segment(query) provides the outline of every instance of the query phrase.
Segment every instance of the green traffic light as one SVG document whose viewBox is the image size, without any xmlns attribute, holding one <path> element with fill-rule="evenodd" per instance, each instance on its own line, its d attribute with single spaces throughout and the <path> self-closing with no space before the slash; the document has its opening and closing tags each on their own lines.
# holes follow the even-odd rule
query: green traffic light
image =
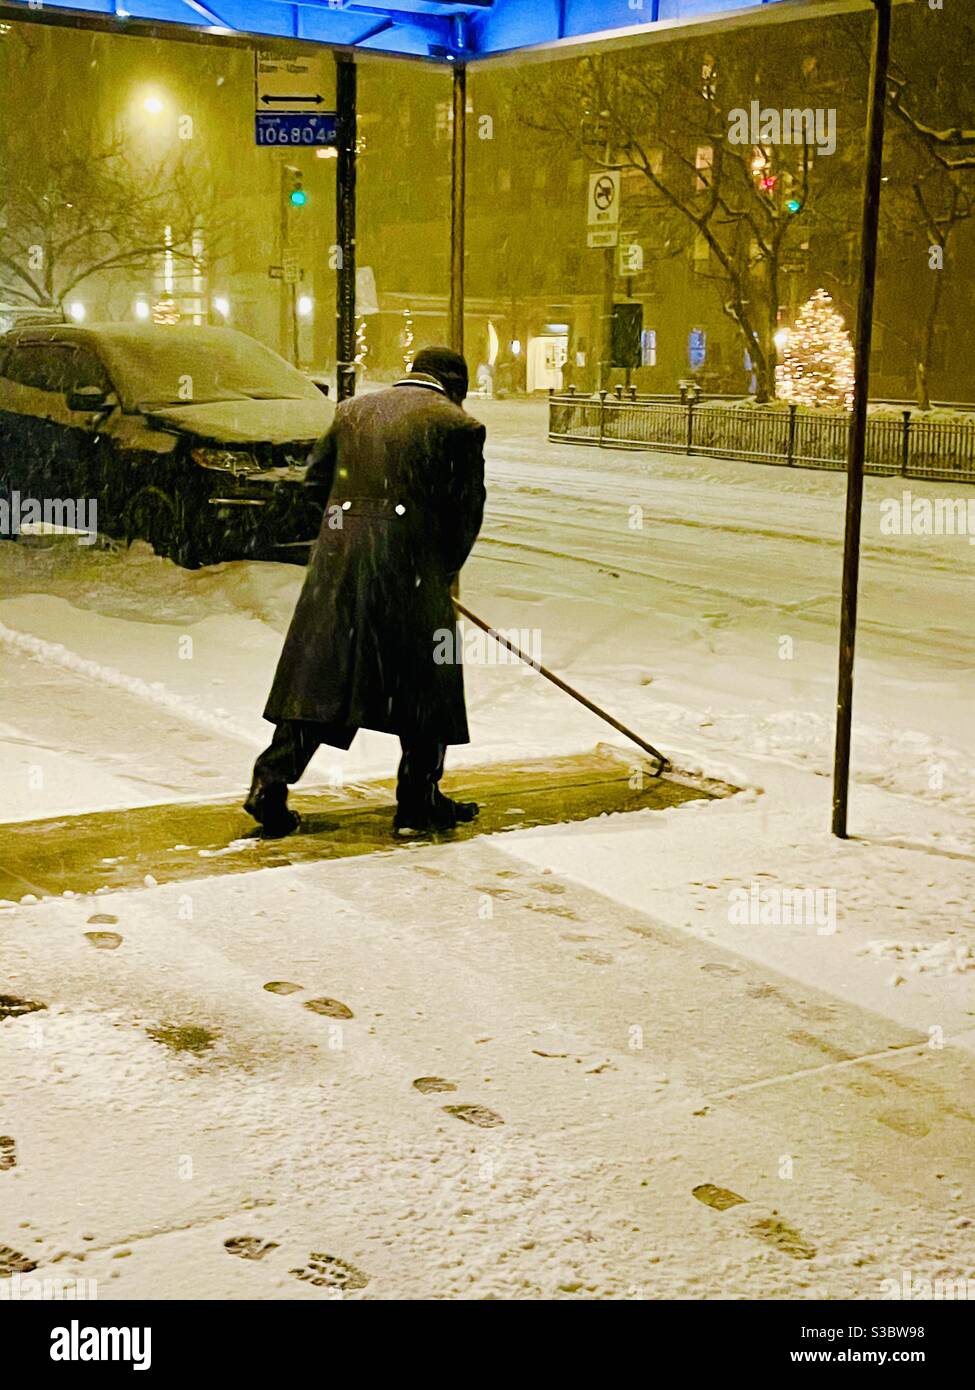
<svg viewBox="0 0 975 1390">
<path fill-rule="evenodd" d="M 798 213 L 802 208 L 802 201 L 796 198 L 792 198 L 787 201 L 786 206 L 788 211 L 793 214 Z"/>
<path fill-rule="evenodd" d="M 292 205 L 299 207 L 304 206 L 307 202 L 307 193 L 301 188 L 293 190 L 290 194 L 290 201 Z"/>
</svg>

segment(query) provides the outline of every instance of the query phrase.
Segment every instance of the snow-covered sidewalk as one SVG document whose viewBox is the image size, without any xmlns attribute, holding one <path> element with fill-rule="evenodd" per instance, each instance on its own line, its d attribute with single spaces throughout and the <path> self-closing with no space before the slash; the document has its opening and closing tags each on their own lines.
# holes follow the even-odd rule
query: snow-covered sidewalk
<svg viewBox="0 0 975 1390">
<path fill-rule="evenodd" d="M 973 969 L 971 550 L 963 538 L 882 537 L 878 509 L 898 480 L 868 480 L 850 842 L 828 836 L 843 480 L 833 475 L 547 444 L 542 407 L 487 403 L 490 505 L 484 532 L 465 575 L 464 600 L 498 626 L 537 632 L 542 659 L 668 752 L 677 764 L 744 788 L 730 799 L 373 856 L 5 909 L 0 915 L 6 992 L 48 1007 L 0 1022 L 0 1070 L 28 1099 L 0 1127 L 17 1140 L 17 1165 L 0 1174 L 0 1241 L 44 1270 L 97 1278 L 103 1295 L 477 1297 L 882 1296 L 884 1279 L 975 1277 L 971 1248 Z M 233 794 L 266 734 L 259 713 L 301 576 L 285 566 L 230 565 L 189 575 L 149 555 L 30 549 L 0 544 L 0 733 L 5 821 Z M 525 668 L 471 665 L 466 677 L 474 743 L 451 753 L 451 765 L 590 749 L 610 731 Z M 320 754 L 310 784 L 390 774 L 394 741 L 363 734 L 348 755 Z M 348 1018 L 303 1007 L 322 998 L 347 1005 Z M 412 1084 L 436 1076 L 456 1091 Z"/>
</svg>

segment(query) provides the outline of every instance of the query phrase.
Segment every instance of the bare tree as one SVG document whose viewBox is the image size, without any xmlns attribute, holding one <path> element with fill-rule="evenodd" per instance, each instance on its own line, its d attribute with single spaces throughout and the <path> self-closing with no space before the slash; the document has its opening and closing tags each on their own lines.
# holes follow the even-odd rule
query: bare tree
<svg viewBox="0 0 975 1390">
<path fill-rule="evenodd" d="M 776 342 L 783 267 L 804 257 L 812 229 L 828 225 L 828 208 L 844 203 L 847 185 L 838 168 L 860 153 L 849 140 L 830 162 L 831 179 L 825 179 L 811 141 L 785 146 L 734 144 L 729 141 L 729 110 L 746 107 L 758 91 L 765 104 L 794 108 L 797 96 L 815 80 L 815 37 L 797 61 L 807 61 L 807 70 L 783 72 L 776 55 L 768 53 L 763 40 L 738 35 L 717 54 L 701 42 L 640 49 L 556 64 L 539 77 L 536 70 L 527 74 L 520 104 L 526 123 L 575 145 L 593 166 L 638 172 L 647 183 L 649 224 L 671 244 L 682 225 L 684 244 L 706 247 L 707 268 L 700 271 L 714 282 L 724 313 L 735 323 L 754 369 L 760 401 L 775 396 Z"/>
<path fill-rule="evenodd" d="M 216 259 L 223 230 L 209 190 L 211 183 L 206 170 L 182 153 L 154 166 L 137 166 L 120 140 L 114 139 L 91 150 L 82 139 L 28 145 L 25 138 L 8 138 L 0 148 L 0 287 L 5 298 L 24 304 L 58 308 L 89 278 L 112 271 L 130 272 L 152 267 L 163 254 L 199 267 L 199 230 L 205 228 L 208 260 Z"/>
<path fill-rule="evenodd" d="M 975 105 L 975 84 L 969 71 L 957 61 L 957 52 L 970 52 L 975 39 L 975 20 L 954 13 L 950 44 L 941 43 L 931 27 L 939 21 L 926 9 L 899 13 L 895 36 L 896 46 L 888 82 L 888 106 L 896 118 L 889 126 L 885 162 L 887 184 L 884 195 L 882 231 L 887 261 L 892 257 L 898 269 L 898 287 L 906 279 L 919 291 L 922 283 L 916 274 L 920 254 L 919 237 L 923 237 L 923 254 L 933 273 L 928 291 L 915 294 L 924 306 L 905 333 L 897 335 L 909 344 L 913 356 L 916 400 L 920 409 L 930 409 L 930 382 L 941 315 L 947 302 L 945 291 L 950 272 L 948 257 L 956 231 L 975 211 L 975 155 L 958 155 L 957 149 L 975 145 L 975 130 L 964 128 L 957 118 Z M 867 72 L 869 56 L 860 33 L 847 24 L 846 31 L 860 57 L 862 74 Z"/>
</svg>

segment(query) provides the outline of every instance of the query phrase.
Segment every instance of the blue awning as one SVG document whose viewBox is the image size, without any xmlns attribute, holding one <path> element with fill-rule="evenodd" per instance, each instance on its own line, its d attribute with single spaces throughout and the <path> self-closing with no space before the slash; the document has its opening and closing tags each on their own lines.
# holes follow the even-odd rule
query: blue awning
<svg viewBox="0 0 975 1390">
<path fill-rule="evenodd" d="M 471 59 L 586 38 L 598 39 L 630 31 L 634 37 L 654 28 L 741 16 L 772 6 L 784 10 L 829 8 L 830 0 L 455 0 L 450 4 L 431 0 L 245 0 L 62 0 L 43 7 L 48 18 L 89 16 L 118 25 L 120 32 L 141 22 L 179 25 L 213 33 L 267 36 L 353 48 L 371 52 L 421 56 L 446 62 Z M 28 4 L 10 0 L 3 7 L 8 16 Z"/>
</svg>

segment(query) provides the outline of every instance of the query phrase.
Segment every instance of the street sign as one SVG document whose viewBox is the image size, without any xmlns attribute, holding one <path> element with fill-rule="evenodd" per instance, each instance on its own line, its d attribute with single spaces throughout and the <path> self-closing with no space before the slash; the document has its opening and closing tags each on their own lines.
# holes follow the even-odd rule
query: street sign
<svg viewBox="0 0 975 1390">
<path fill-rule="evenodd" d="M 290 284 L 297 284 L 301 276 L 299 262 L 296 252 L 286 248 L 282 257 L 282 270 L 285 283 Z"/>
<path fill-rule="evenodd" d="M 259 146 L 282 147 L 308 147 L 335 146 L 337 142 L 337 115 L 333 112 L 314 114 L 293 114 L 259 111 L 255 115 L 255 144 Z"/>
<path fill-rule="evenodd" d="M 288 147 L 334 145 L 337 140 L 337 114 L 327 109 L 328 102 L 325 93 L 328 81 L 324 54 L 312 53 L 285 58 L 260 50 L 255 53 L 255 143 L 260 146 Z"/>
<path fill-rule="evenodd" d="M 602 171 L 590 174 L 588 200 L 588 226 L 593 227 L 614 226 L 618 223 L 620 198 L 620 175 L 618 171 Z"/>
<path fill-rule="evenodd" d="M 614 226 L 597 229 L 589 229 L 587 236 L 587 243 L 589 247 L 607 247 L 611 248 L 618 245 L 618 229 Z"/>
</svg>

